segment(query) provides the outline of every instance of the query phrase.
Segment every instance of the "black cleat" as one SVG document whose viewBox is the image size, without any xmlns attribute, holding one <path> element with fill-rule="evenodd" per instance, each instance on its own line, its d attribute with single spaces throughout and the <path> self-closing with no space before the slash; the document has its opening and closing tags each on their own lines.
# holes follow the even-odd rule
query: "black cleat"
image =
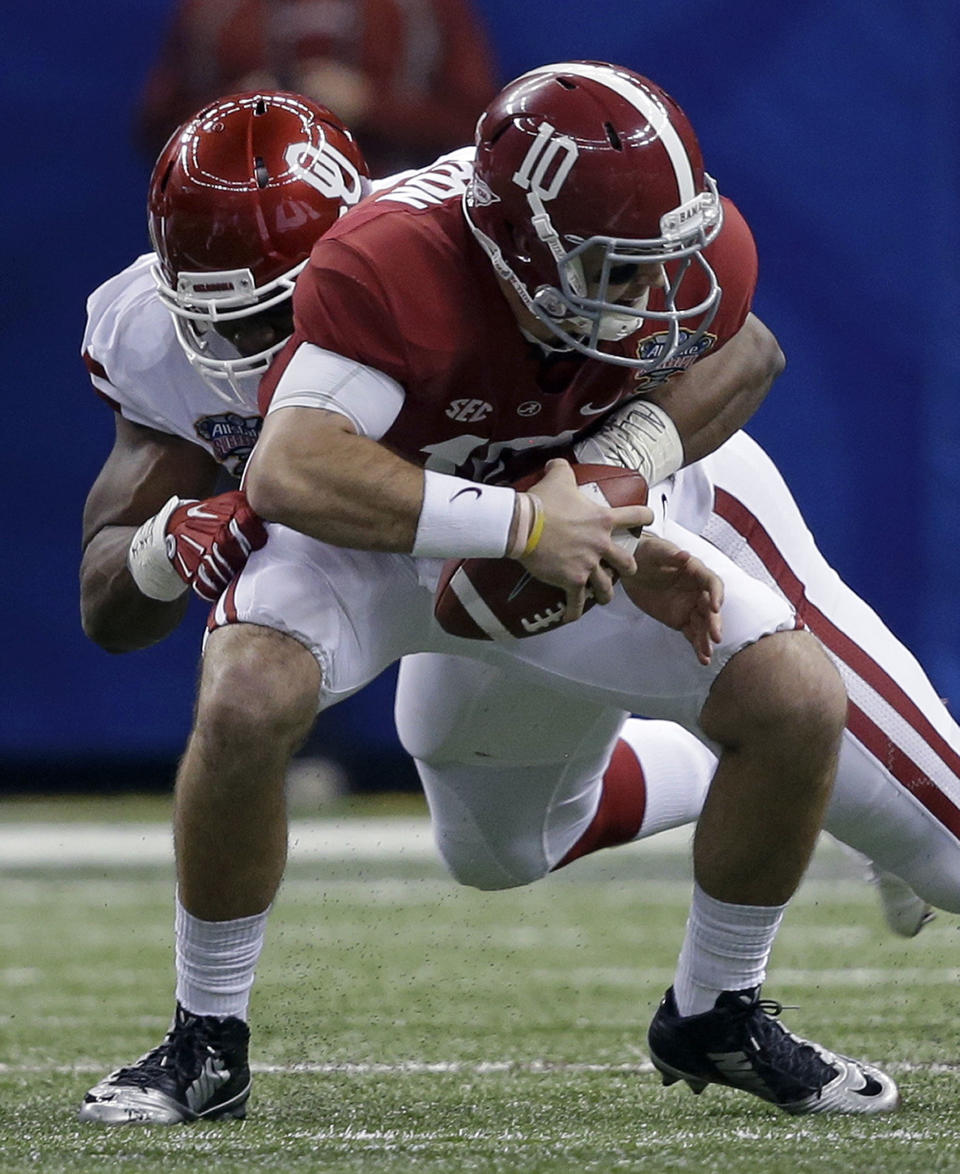
<svg viewBox="0 0 960 1174">
<path fill-rule="evenodd" d="M 171 1124 L 224 1117 L 244 1118 L 252 1081 L 247 1058 L 249 1028 L 241 1019 L 194 1015 L 177 1005 L 173 1024 L 161 1044 L 132 1065 L 112 1072 L 87 1093 L 79 1111 L 79 1120 L 110 1124 L 142 1123 Z"/>
<path fill-rule="evenodd" d="M 783 1008 L 778 1002 L 759 999 L 759 989 L 721 993 L 712 1011 L 687 1017 L 678 1015 L 672 987 L 665 995 L 647 1033 L 651 1060 L 662 1076 L 665 1086 L 684 1080 L 694 1093 L 701 1093 L 708 1084 L 717 1083 L 751 1093 L 791 1114 L 823 1113 L 862 1114 L 894 1111 L 900 1104 L 900 1094 L 893 1079 L 869 1064 L 830 1052 L 819 1045 L 796 1037 L 776 1020 Z"/>
</svg>

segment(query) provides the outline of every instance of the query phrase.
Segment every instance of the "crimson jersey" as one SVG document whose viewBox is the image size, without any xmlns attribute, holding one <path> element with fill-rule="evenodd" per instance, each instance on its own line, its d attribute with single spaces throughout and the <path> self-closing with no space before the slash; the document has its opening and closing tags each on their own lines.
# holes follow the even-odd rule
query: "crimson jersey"
<svg viewBox="0 0 960 1174">
<path fill-rule="evenodd" d="M 725 221 L 720 235 L 705 252 L 724 292 L 710 331 L 686 352 L 682 349 L 660 368 L 639 372 L 567 351 L 548 353 L 525 338 L 497 282 L 490 261 L 474 239 L 462 211 L 461 200 L 471 165 L 460 161 L 416 175 L 343 216 L 314 247 L 309 264 L 298 280 L 294 298 L 296 332 L 261 385 L 261 408 L 265 411 L 278 381 L 297 345 L 306 341 L 379 370 L 396 380 L 406 392 L 402 408 L 381 440 L 390 449 L 420 465 L 481 481 L 516 475 L 514 458 L 530 450 L 566 444 L 624 398 L 649 390 L 723 344 L 740 329 L 748 313 L 756 281 L 756 253 L 750 230 L 732 202 L 724 201 Z M 667 338 L 653 321 L 643 331 L 617 343 L 603 344 L 613 352 L 654 357 Z M 707 295 L 707 279 L 700 266 L 690 266 L 680 290 L 682 304 L 695 305 Z M 653 290 L 649 308 L 661 309 L 660 292 Z"/>
</svg>

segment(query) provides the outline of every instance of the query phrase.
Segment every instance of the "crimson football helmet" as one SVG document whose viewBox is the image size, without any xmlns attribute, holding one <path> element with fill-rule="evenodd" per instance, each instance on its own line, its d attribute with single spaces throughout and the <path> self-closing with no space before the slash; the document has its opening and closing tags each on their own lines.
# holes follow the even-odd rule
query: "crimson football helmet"
<svg viewBox="0 0 960 1174">
<path fill-rule="evenodd" d="M 178 337 L 191 363 L 218 389 L 235 388 L 235 376 L 262 374 L 287 337 L 256 353 L 242 355 L 216 331 L 219 325 L 273 311 L 291 297 L 296 276 L 304 268 L 314 243 L 364 192 L 363 178 L 370 173 L 350 130 L 332 112 L 295 93 L 247 92 L 219 99 L 205 107 L 174 132 L 155 165 L 149 186 L 148 215 L 150 236 L 157 258 L 153 271 L 159 294 L 173 315 Z"/>
<path fill-rule="evenodd" d="M 660 87 L 628 69 L 600 62 L 567 62 L 534 69 L 508 85 L 487 108 L 477 125 L 475 174 L 463 201 L 467 221 L 498 273 L 516 292 L 525 307 L 566 346 L 598 359 L 646 371 L 659 366 L 676 351 L 695 344 L 707 330 L 718 308 L 721 289 L 702 251 L 721 231 L 722 207 L 714 181 L 705 173 L 696 134 L 682 110 Z M 665 346 L 648 359 L 602 350 L 600 343 L 622 340 L 648 324 L 664 323 Z M 707 277 L 707 293 L 694 305 L 680 306 L 682 282 L 694 262 Z M 649 309 L 650 293 L 664 308 Z"/>
</svg>

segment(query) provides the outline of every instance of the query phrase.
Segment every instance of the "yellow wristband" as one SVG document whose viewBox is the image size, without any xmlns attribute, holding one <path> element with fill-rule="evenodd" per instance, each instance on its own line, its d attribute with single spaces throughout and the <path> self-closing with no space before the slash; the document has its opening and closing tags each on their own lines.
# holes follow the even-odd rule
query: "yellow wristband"
<svg viewBox="0 0 960 1174">
<path fill-rule="evenodd" d="M 539 498 L 533 494 L 527 494 L 532 504 L 534 512 L 533 520 L 529 532 L 526 544 L 522 552 L 521 557 L 529 556 L 537 547 L 542 536 L 545 520 L 543 507 Z"/>
</svg>

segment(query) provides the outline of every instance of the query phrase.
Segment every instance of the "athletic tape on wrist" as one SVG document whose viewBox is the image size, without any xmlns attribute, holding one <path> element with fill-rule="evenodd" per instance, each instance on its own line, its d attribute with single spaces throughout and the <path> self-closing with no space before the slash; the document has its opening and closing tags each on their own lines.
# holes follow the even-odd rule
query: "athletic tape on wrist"
<svg viewBox="0 0 960 1174">
<path fill-rule="evenodd" d="M 657 405 L 645 400 L 635 400 L 614 411 L 594 434 L 574 445 L 574 453 L 580 462 L 613 465 L 631 469 L 642 474 L 651 486 L 671 475 L 682 467 L 684 459 L 682 443 L 676 426 L 668 414 Z"/>
<path fill-rule="evenodd" d="M 508 487 L 482 485 L 454 476 L 427 470 L 424 474 L 424 495 L 412 553 L 418 557 L 461 558 L 472 557 L 503 557 L 507 552 L 516 501 L 516 492 Z"/>
<path fill-rule="evenodd" d="M 131 575 L 140 591 L 151 599 L 168 602 L 180 597 L 189 586 L 178 575 L 166 553 L 165 528 L 170 516 L 180 503 L 180 498 L 174 496 L 167 501 L 160 511 L 142 524 L 133 535 L 128 549 L 126 563 Z"/>
</svg>

